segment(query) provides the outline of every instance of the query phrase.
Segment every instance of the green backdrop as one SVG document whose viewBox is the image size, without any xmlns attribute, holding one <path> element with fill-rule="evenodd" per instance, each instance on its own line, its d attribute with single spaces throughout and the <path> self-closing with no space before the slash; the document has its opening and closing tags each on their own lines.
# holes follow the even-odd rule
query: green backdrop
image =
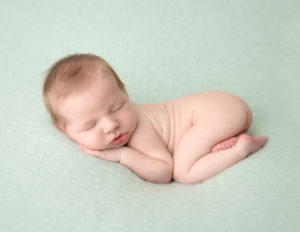
<svg viewBox="0 0 300 232">
<path fill-rule="evenodd" d="M 230 0 L 226 1 L 204 0 L 56 0 L 47 1 L 29 0 L 0 0 L 0 176 L 0 231 L 10 232 L 23 231 L 37 232 L 70 231 L 74 232 L 113 231 L 216 231 L 247 232 L 284 231 L 293 232 L 300 231 L 300 144 L 299 135 L 300 103 L 300 2 L 296 0 Z M 43 105 L 41 94 L 44 71 L 55 61 L 63 56 L 77 52 L 90 52 L 104 57 L 115 69 L 125 83 L 132 100 L 138 103 L 156 102 L 196 92 L 215 89 L 229 91 L 242 97 L 252 107 L 254 118 L 250 133 L 270 136 L 268 144 L 260 151 L 204 183 L 195 185 L 183 185 L 176 183 L 161 185 L 145 182 L 121 165 L 107 162 L 84 154 L 69 140 L 52 126 Z"/>
</svg>

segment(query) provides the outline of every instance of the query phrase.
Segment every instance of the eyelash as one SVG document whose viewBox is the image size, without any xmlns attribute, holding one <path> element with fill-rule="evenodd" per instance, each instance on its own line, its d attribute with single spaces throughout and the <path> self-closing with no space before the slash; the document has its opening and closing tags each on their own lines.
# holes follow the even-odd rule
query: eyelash
<svg viewBox="0 0 300 232">
<path fill-rule="evenodd" d="M 125 103 L 121 102 L 123 103 L 116 108 L 111 110 L 113 111 L 110 112 L 115 112 L 119 110 L 123 107 Z"/>
<path fill-rule="evenodd" d="M 123 102 L 116 108 L 111 110 L 112 113 L 117 111 L 121 109 L 121 107 L 122 109 L 125 104 L 125 102 Z M 88 131 L 92 129 L 97 123 L 96 122 L 92 124 L 90 124 L 92 125 L 87 128 L 83 130 L 85 131 Z"/>
<path fill-rule="evenodd" d="M 92 123 L 94 124 L 90 124 L 92 125 L 90 126 L 83 131 L 86 131 L 91 130 L 96 124 L 97 123 Z"/>
</svg>

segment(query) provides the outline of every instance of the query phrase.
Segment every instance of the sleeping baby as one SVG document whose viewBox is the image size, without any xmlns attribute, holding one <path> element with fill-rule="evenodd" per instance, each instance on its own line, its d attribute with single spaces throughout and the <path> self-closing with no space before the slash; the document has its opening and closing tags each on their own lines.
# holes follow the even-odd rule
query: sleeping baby
<svg viewBox="0 0 300 232">
<path fill-rule="evenodd" d="M 173 180 L 186 184 L 193 184 L 202 182 L 213 176 L 262 148 L 267 141 L 267 136 L 251 136 L 246 133 L 252 123 L 252 114 L 248 106 L 242 99 L 229 93 L 220 91 L 211 91 L 198 93 L 154 104 L 136 104 L 130 101 L 124 85 L 115 72 L 107 62 L 98 56 L 90 54 L 74 54 L 61 59 L 51 66 L 44 81 L 43 94 L 45 105 L 51 116 L 54 125 L 76 143 L 80 149 L 91 155 L 96 156 L 108 161 L 121 163 L 145 180 L 157 183 L 168 183 Z"/>
</svg>

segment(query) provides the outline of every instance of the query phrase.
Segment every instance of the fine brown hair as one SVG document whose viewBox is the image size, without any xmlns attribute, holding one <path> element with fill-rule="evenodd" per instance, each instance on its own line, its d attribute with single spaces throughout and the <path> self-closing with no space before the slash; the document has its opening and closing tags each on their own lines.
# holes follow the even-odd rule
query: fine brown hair
<svg viewBox="0 0 300 232">
<path fill-rule="evenodd" d="M 46 109 L 50 114 L 53 123 L 61 130 L 63 129 L 57 125 L 61 124 L 65 119 L 59 113 L 55 105 L 58 101 L 67 97 L 72 94 L 78 92 L 84 88 L 89 84 L 91 80 L 88 80 L 88 74 L 100 68 L 104 72 L 110 72 L 114 78 L 115 78 L 120 89 L 126 92 L 125 86 L 111 66 L 102 58 L 93 54 L 72 54 L 74 55 L 69 55 L 59 60 L 52 65 L 46 72 L 46 76 L 44 81 L 43 90 L 43 97 Z"/>
</svg>

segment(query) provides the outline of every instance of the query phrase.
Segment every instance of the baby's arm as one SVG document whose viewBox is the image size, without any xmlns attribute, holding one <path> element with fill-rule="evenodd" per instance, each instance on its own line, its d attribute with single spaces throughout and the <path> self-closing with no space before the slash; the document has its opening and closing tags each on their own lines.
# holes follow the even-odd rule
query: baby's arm
<svg viewBox="0 0 300 232">
<path fill-rule="evenodd" d="M 100 151 L 98 150 L 91 150 L 86 148 L 80 147 L 87 153 L 101 158 L 108 161 L 115 162 L 119 162 L 131 170 L 142 178 L 149 181 L 153 182 L 162 183 L 168 183 L 171 181 L 173 173 L 173 164 L 169 162 L 162 159 L 158 159 L 145 154 L 130 147 L 124 146 L 124 147 L 113 149 Z M 162 151 L 155 151 L 157 156 L 163 156 L 163 154 L 158 154 Z"/>
<path fill-rule="evenodd" d="M 143 113 L 139 118 L 139 122 L 137 127 L 129 142 L 128 146 L 130 147 L 131 151 L 125 152 L 122 156 L 120 162 L 129 168 L 144 179 L 152 182 L 163 183 L 167 183 L 171 181 L 173 177 L 173 159 L 171 155 L 167 149 L 161 138 L 156 131 L 151 123 Z"/>
<path fill-rule="evenodd" d="M 146 119 L 140 119 L 138 126 L 131 138 L 127 148 L 127 146 L 114 149 L 100 151 L 92 150 L 83 147 L 79 147 L 89 154 L 94 155 L 106 160 L 114 162 L 119 162 L 131 170 L 142 178 L 148 181 L 159 183 L 167 183 L 171 181 L 173 176 L 173 159 L 171 155 L 166 148 L 158 134 L 156 132 L 151 123 Z"/>
<path fill-rule="evenodd" d="M 158 159 L 134 149 L 129 147 L 123 147 L 120 163 L 126 166 L 142 178 L 148 181 L 159 183 L 168 183 L 172 180 L 173 172 L 173 164 L 163 159 Z M 163 154 L 159 155 L 160 151 L 156 151 L 156 155 L 163 156 Z"/>
</svg>

